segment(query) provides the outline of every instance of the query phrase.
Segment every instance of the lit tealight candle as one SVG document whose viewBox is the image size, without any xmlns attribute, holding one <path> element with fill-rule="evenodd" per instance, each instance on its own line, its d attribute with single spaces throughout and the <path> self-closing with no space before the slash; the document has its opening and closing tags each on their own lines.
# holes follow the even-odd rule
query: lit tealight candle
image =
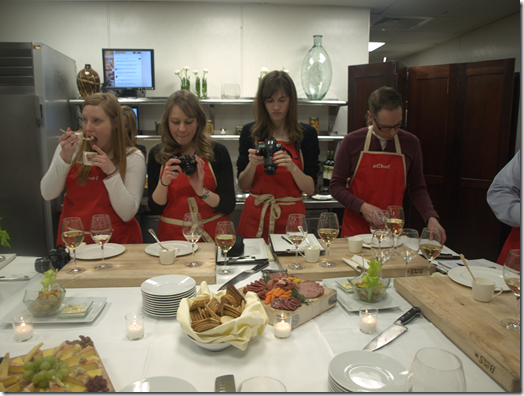
<svg viewBox="0 0 524 396">
<path fill-rule="evenodd" d="M 12 318 L 14 333 L 14 339 L 19 342 L 27 341 L 32 338 L 33 334 L 32 315 L 28 314 L 22 316 L 22 315 Z"/>
<path fill-rule="evenodd" d="M 277 338 L 288 338 L 291 334 L 292 327 L 291 323 L 292 317 L 289 313 L 281 311 L 275 315 L 274 328 L 274 336 Z"/>
<path fill-rule="evenodd" d="M 367 334 L 376 332 L 377 326 L 377 320 L 378 310 L 374 308 L 360 308 L 360 331 Z"/>
<path fill-rule="evenodd" d="M 144 337 L 144 319 L 143 314 L 139 313 L 130 313 L 125 316 L 126 324 L 126 333 L 127 337 L 131 340 L 136 340 L 140 339 Z"/>
</svg>

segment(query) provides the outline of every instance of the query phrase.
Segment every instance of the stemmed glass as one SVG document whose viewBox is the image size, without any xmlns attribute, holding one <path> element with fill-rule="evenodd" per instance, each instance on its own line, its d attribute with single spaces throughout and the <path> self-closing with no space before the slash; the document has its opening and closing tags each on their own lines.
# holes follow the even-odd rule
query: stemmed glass
<svg viewBox="0 0 524 396">
<path fill-rule="evenodd" d="M 318 233 L 321 238 L 326 244 L 327 249 L 327 253 L 326 260 L 320 263 L 320 266 L 329 268 L 336 267 L 336 263 L 329 261 L 329 246 L 332 241 L 338 236 L 339 230 L 339 224 L 337 214 L 332 212 L 321 213 L 318 223 Z"/>
<path fill-rule="evenodd" d="M 393 254 L 395 249 L 394 238 L 393 234 L 388 230 L 384 231 L 375 231 L 373 234 L 370 245 L 370 249 L 375 259 L 380 262 L 382 266 L 388 261 Z"/>
<path fill-rule="evenodd" d="M 384 231 L 386 230 L 386 226 L 385 221 L 388 217 L 389 215 L 387 210 L 375 210 L 372 214 L 370 222 L 370 230 L 372 234 L 376 231 Z"/>
<path fill-rule="evenodd" d="M 520 320 L 518 320 L 518 315 L 520 312 L 520 249 L 514 249 L 509 251 L 508 255 L 504 264 L 503 271 L 503 277 L 508 287 L 510 288 L 517 298 L 517 311 L 515 319 L 505 319 L 500 322 L 502 326 L 509 330 L 515 331 L 520 333 Z"/>
<path fill-rule="evenodd" d="M 416 354 L 406 380 L 406 392 L 466 392 L 466 383 L 462 363 L 460 359 L 455 355 L 447 351 L 436 348 L 424 348 L 419 350 Z"/>
<path fill-rule="evenodd" d="M 69 217 L 63 219 L 62 228 L 62 238 L 64 243 L 73 251 L 74 263 L 74 267 L 66 271 L 67 274 L 78 274 L 84 272 L 86 268 L 77 267 L 76 256 L 76 249 L 82 242 L 84 238 L 84 228 L 81 219 L 77 217 Z"/>
<path fill-rule="evenodd" d="M 398 236 L 402 229 L 404 225 L 405 220 L 403 207 L 401 206 L 391 205 L 387 207 L 388 216 L 386 220 L 386 226 L 392 233 L 395 237 L 395 242 L 398 240 Z"/>
<path fill-rule="evenodd" d="M 287 264 L 289 269 L 299 270 L 304 268 L 298 261 L 298 247 L 304 240 L 307 236 L 307 223 L 305 215 L 301 214 L 292 214 L 288 216 L 286 228 L 286 234 L 288 238 L 292 241 L 295 246 L 295 264 Z"/>
<path fill-rule="evenodd" d="M 400 234 L 398 236 L 398 240 L 395 249 L 398 255 L 402 257 L 406 263 L 405 278 L 408 274 L 408 265 L 410 261 L 414 259 L 417 255 L 419 250 L 420 243 L 418 231 L 414 229 L 405 228 L 401 230 Z"/>
<path fill-rule="evenodd" d="M 223 253 L 225 257 L 225 264 L 216 272 L 222 275 L 229 275 L 234 273 L 234 269 L 228 268 L 228 263 L 227 252 L 234 246 L 236 239 L 235 228 L 233 222 L 229 221 L 221 221 L 217 223 L 215 234 L 215 240 L 216 244 L 220 249 Z"/>
<path fill-rule="evenodd" d="M 105 214 L 98 214 L 92 216 L 90 230 L 92 239 L 101 246 L 101 251 L 102 263 L 94 267 L 96 270 L 112 268 L 112 264 L 106 264 L 104 258 L 104 246 L 110 239 L 112 235 L 112 226 L 111 221 L 109 215 Z"/>
<path fill-rule="evenodd" d="M 184 266 L 191 267 L 197 267 L 202 265 L 202 262 L 198 261 L 195 261 L 195 256 L 194 252 L 195 244 L 203 235 L 203 228 L 202 218 L 200 213 L 186 213 L 184 216 L 182 228 L 182 232 L 187 241 L 191 243 L 192 249 L 192 259 L 190 262 L 186 262 Z"/>
<path fill-rule="evenodd" d="M 420 236 L 420 249 L 425 258 L 429 261 L 428 268 L 428 275 L 430 275 L 430 270 L 432 262 L 441 252 L 443 247 L 442 240 L 442 235 L 440 229 L 432 227 L 425 227 Z"/>
</svg>

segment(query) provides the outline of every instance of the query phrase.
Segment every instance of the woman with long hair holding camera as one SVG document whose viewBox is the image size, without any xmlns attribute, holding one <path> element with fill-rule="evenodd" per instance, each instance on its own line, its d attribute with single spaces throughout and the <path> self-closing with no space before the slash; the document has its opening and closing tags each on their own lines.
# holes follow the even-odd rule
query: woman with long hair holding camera
<svg viewBox="0 0 524 396">
<path fill-rule="evenodd" d="M 239 142 L 239 156 L 237 162 L 238 183 L 241 190 L 250 192 L 243 209 L 237 232 L 245 238 L 262 237 L 267 241 L 270 233 L 285 233 L 288 214 L 305 214 L 305 206 L 302 200 L 302 192 L 310 195 L 314 193 L 319 169 L 318 161 L 319 149 L 317 130 L 308 124 L 298 122 L 298 106 L 296 88 L 290 76 L 285 71 L 273 71 L 264 76 L 258 88 L 254 104 L 255 122 L 244 125 Z"/>
<path fill-rule="evenodd" d="M 91 224 L 91 217 L 96 214 L 109 214 L 113 230 L 111 242 L 123 244 L 143 243 L 140 227 L 135 217 L 140 205 L 144 187 L 146 170 L 145 161 L 140 151 L 133 146 L 125 131 L 121 106 L 115 96 L 107 93 L 98 93 L 87 97 L 82 106 L 82 121 L 83 138 L 78 137 L 70 128 L 60 136 L 58 145 L 49 168 L 41 182 L 41 192 L 44 199 L 49 200 L 59 197 L 65 189 L 63 204 L 58 228 L 57 245 L 62 241 L 61 233 L 62 219 L 68 217 L 80 217 L 85 228 Z M 86 234 L 84 240 L 87 244 L 94 243 L 90 235 Z"/>
<path fill-rule="evenodd" d="M 161 123 L 161 143 L 151 149 L 148 159 L 148 173 L 149 207 L 152 212 L 160 215 L 157 235 L 160 240 L 186 240 L 181 230 L 185 213 L 200 213 L 203 219 L 204 231 L 203 237 L 206 242 L 212 242 L 214 238 L 216 222 L 228 220 L 228 216 L 235 208 L 236 202 L 235 197 L 232 165 L 228 150 L 225 146 L 215 141 L 205 132 L 206 116 L 196 96 L 185 89 L 171 94 L 166 103 Z"/>
</svg>

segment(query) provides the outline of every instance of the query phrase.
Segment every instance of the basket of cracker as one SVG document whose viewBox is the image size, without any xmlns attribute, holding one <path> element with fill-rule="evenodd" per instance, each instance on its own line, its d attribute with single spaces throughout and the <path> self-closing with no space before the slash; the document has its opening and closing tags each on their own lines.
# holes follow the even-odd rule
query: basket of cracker
<svg viewBox="0 0 524 396">
<path fill-rule="evenodd" d="M 262 335 L 265 328 L 268 323 L 268 317 L 256 294 L 250 291 L 244 296 L 232 284 L 224 291 L 212 292 L 205 281 L 201 283 L 197 297 L 182 299 L 177 314 L 177 318 L 183 331 L 198 345 L 206 349 L 215 350 L 220 350 L 220 347 L 210 344 L 230 344 L 241 350 L 245 350 L 251 337 Z"/>
</svg>

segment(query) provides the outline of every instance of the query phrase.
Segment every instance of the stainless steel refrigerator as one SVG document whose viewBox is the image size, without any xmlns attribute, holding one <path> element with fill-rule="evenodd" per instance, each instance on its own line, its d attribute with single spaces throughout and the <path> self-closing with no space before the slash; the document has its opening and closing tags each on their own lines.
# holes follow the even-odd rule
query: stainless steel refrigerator
<svg viewBox="0 0 524 396">
<path fill-rule="evenodd" d="M 40 191 L 40 181 L 48 168 L 57 145 L 60 130 L 75 125 L 73 113 L 69 106 L 69 99 L 77 98 L 76 75 L 76 61 L 42 43 L 34 42 L 15 43 L 0 42 L 0 218 L 0 228 L 9 232 L 11 249 L 0 246 L 0 253 L 15 253 L 20 256 L 46 256 L 48 252 L 56 243 L 56 226 L 61 210 L 62 197 L 50 202 L 43 200 Z"/>
</svg>

